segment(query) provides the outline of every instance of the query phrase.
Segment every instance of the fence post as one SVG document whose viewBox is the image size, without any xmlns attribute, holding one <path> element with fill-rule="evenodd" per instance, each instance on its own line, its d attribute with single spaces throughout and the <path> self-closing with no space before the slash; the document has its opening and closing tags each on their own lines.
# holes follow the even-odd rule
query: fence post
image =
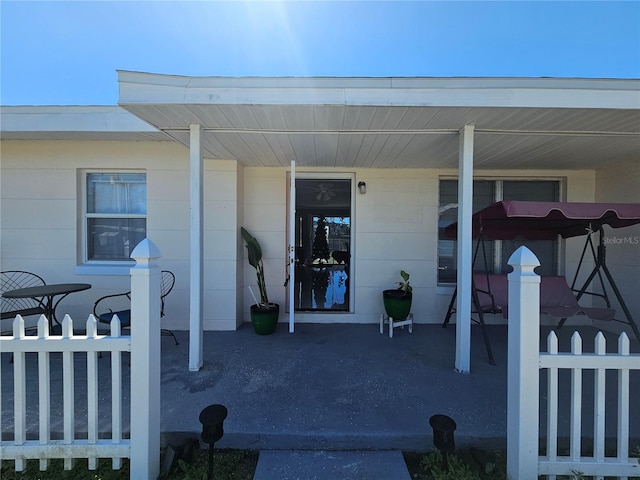
<svg viewBox="0 0 640 480">
<path fill-rule="evenodd" d="M 533 269 L 540 264 L 537 258 L 527 247 L 521 246 L 510 257 L 508 263 L 514 270 L 508 274 L 508 336 L 507 401 L 507 479 L 512 480 L 537 478 L 538 467 L 539 381 L 539 313 L 540 279 Z"/>
<path fill-rule="evenodd" d="M 146 238 L 136 246 L 131 255 L 137 264 L 130 270 L 131 276 L 131 413 L 130 417 L 131 441 L 130 478 L 156 480 L 159 474 L 160 464 L 160 289 L 161 273 L 156 260 L 161 256 L 158 247 L 150 240 Z"/>
</svg>

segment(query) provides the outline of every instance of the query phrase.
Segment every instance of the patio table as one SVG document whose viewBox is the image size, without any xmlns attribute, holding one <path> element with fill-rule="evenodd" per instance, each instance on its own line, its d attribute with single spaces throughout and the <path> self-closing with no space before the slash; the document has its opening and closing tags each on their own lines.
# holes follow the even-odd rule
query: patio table
<svg viewBox="0 0 640 480">
<path fill-rule="evenodd" d="M 8 298 L 33 298 L 40 302 L 45 311 L 45 315 L 48 319 L 56 322 L 59 326 L 61 325 L 56 316 L 56 309 L 61 300 L 72 293 L 90 289 L 92 285 L 85 283 L 65 283 L 61 284 L 50 284 L 24 288 L 17 289 L 4 292 L 2 296 Z M 54 299 L 59 296 L 55 302 Z"/>
</svg>

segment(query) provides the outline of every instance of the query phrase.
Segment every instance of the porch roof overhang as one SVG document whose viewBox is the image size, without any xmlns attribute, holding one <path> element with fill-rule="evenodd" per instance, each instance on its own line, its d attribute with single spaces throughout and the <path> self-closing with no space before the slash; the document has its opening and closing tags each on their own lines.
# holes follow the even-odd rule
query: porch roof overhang
<svg viewBox="0 0 640 480">
<path fill-rule="evenodd" d="M 119 71 L 119 106 L 185 146 L 189 147 L 189 124 L 201 124 L 203 157 L 236 160 L 248 166 L 289 166 L 293 159 L 298 167 L 393 168 L 457 168 L 459 156 L 458 131 L 465 125 L 475 125 L 474 144 L 474 169 L 592 169 L 640 157 L 640 80 L 521 78 L 246 78 L 192 77 Z"/>
</svg>

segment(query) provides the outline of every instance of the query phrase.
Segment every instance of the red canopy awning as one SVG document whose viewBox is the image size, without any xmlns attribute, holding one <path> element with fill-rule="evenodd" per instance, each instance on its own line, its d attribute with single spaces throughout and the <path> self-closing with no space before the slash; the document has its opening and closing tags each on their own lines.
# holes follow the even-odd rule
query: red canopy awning
<svg viewBox="0 0 640 480">
<path fill-rule="evenodd" d="M 473 215 L 473 238 L 477 237 L 481 231 L 486 238 L 494 240 L 506 240 L 521 237 L 531 240 L 539 240 L 554 239 L 559 235 L 564 238 L 585 235 L 590 230 L 595 231 L 604 225 L 617 228 L 640 224 L 640 204 L 626 203 L 593 203 L 559 202 L 507 201 L 501 201 L 491 205 Z M 457 238 L 457 222 L 445 227 L 445 237 L 450 238 Z"/>
</svg>

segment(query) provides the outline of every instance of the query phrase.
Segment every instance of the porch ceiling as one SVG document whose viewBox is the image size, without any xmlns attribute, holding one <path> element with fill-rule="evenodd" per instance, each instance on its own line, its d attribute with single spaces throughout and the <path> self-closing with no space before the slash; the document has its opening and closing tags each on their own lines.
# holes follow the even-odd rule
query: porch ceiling
<svg viewBox="0 0 640 480">
<path fill-rule="evenodd" d="M 293 159 L 298 167 L 458 168 L 458 130 L 466 124 L 475 124 L 474 167 L 484 169 L 552 169 L 601 168 L 618 162 L 640 158 L 640 80 L 518 79 L 244 79 L 198 78 L 125 72 L 119 72 L 121 107 L 188 147 L 190 123 L 203 126 L 203 153 L 206 158 L 233 159 L 250 166 L 288 166 Z"/>
</svg>

